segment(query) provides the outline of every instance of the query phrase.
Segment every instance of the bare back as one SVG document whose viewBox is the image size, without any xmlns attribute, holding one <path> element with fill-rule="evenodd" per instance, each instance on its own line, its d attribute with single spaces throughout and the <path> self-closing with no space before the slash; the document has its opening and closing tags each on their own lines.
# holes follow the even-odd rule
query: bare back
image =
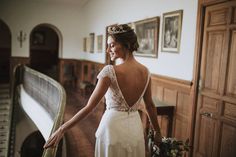
<svg viewBox="0 0 236 157">
<path fill-rule="evenodd" d="M 139 63 L 135 61 L 135 62 L 128 63 L 119 65 L 114 67 L 118 84 L 123 96 L 127 103 L 130 107 L 135 104 L 142 94 L 145 88 L 147 82 L 148 76 L 148 71 L 146 67 Z"/>
</svg>

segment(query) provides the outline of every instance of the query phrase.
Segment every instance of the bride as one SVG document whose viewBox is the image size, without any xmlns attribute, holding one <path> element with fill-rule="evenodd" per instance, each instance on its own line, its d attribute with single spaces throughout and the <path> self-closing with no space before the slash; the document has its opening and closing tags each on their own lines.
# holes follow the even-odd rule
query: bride
<svg viewBox="0 0 236 157">
<path fill-rule="evenodd" d="M 128 25 L 125 24 L 121 25 L 116 25 L 108 28 L 107 53 L 109 53 L 112 61 L 114 61 L 119 58 L 121 60 L 121 64 L 117 65 L 106 65 L 98 75 L 98 82 L 95 89 L 90 98 L 86 106 L 78 112 L 68 121 L 63 124 L 59 129 L 54 132 L 45 144 L 44 148 L 52 147 L 59 143 L 60 140 L 66 131 L 80 121 L 92 111 L 105 94 L 106 102 L 106 110 L 102 118 L 96 133 L 95 157 L 145 157 L 145 144 L 142 123 L 138 111 L 141 99 L 143 98 L 149 119 L 154 129 L 155 135 L 155 143 L 158 145 L 161 141 L 161 134 L 157 119 L 156 109 L 152 100 L 151 89 L 151 77 L 149 70 L 135 59 L 133 55 L 133 51 L 137 51 L 138 47 L 137 37 L 133 29 L 131 29 Z"/>
</svg>

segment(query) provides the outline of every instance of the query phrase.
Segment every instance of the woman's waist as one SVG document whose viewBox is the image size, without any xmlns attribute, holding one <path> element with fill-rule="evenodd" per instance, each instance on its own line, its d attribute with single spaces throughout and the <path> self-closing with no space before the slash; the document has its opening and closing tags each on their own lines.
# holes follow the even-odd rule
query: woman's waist
<svg viewBox="0 0 236 157">
<path fill-rule="evenodd" d="M 106 110 L 111 110 L 123 112 L 134 112 L 138 111 L 138 108 L 135 106 L 129 107 L 118 105 L 120 106 L 109 106 L 109 104 L 106 108 Z"/>
</svg>

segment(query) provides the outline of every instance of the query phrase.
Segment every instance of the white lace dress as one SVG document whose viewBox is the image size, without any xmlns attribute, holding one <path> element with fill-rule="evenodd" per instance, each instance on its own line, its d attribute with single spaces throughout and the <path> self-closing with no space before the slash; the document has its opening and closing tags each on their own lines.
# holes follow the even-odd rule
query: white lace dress
<svg viewBox="0 0 236 157">
<path fill-rule="evenodd" d="M 115 71 L 112 65 L 106 65 L 97 77 L 99 79 L 105 77 L 109 77 L 111 81 L 111 85 L 105 95 L 106 101 L 106 110 L 102 118 L 99 126 L 96 132 L 96 138 L 95 157 L 145 157 L 145 146 L 143 130 L 142 123 L 138 111 L 139 105 L 142 98 L 146 90 L 148 83 L 150 79 L 150 73 L 149 73 L 145 88 L 144 88 L 143 92 L 137 102 L 131 107 L 129 107 L 119 87 L 116 76 Z"/>
</svg>

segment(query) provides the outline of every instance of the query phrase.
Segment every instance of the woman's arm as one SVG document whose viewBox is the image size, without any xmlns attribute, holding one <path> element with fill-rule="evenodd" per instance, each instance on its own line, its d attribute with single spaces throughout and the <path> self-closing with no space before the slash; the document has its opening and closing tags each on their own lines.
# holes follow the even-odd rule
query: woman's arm
<svg viewBox="0 0 236 157">
<path fill-rule="evenodd" d="M 151 84 L 151 78 L 149 82 L 149 83 L 143 98 L 144 98 L 145 106 L 149 119 L 152 125 L 155 132 L 154 134 L 155 138 L 155 142 L 160 143 L 161 141 L 162 136 L 161 135 L 160 128 L 158 123 L 157 116 L 156 108 L 154 104 L 152 99 Z"/>
<path fill-rule="evenodd" d="M 63 136 L 66 131 L 72 127 L 77 123 L 83 119 L 85 117 L 94 109 L 106 92 L 111 83 L 109 78 L 108 77 L 104 77 L 104 78 L 99 79 L 97 84 L 86 106 L 84 107 L 78 112 L 69 120 L 65 123 L 53 133 L 46 143 L 45 142 L 44 148 L 46 148 L 54 146 L 58 144 L 60 140 Z"/>
</svg>

